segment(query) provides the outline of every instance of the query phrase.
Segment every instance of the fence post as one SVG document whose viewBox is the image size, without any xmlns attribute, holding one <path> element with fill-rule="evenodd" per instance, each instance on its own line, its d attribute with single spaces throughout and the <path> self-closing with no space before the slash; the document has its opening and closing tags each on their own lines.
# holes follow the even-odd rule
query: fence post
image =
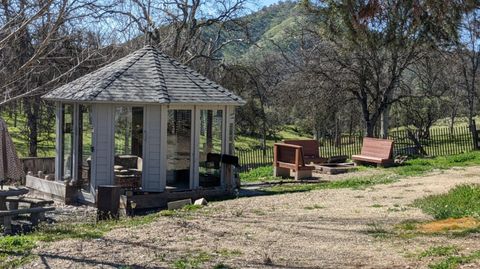
<svg viewBox="0 0 480 269">
<path fill-rule="evenodd" d="M 473 143 L 473 148 L 474 150 L 478 150 L 479 148 L 479 142 L 478 131 L 476 129 L 476 123 L 474 119 L 473 122 L 469 129 L 470 129 L 471 133 L 472 133 Z"/>
</svg>

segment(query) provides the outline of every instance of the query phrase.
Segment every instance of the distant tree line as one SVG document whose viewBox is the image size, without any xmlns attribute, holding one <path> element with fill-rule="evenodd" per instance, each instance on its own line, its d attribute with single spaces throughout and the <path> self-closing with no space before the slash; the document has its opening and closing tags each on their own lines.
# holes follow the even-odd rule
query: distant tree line
<svg viewBox="0 0 480 269">
<path fill-rule="evenodd" d="M 478 113 L 479 94 L 480 34 L 480 5 L 478 1 L 376 1 L 370 0 L 358 1 L 305 1 L 296 4 L 294 24 L 284 30 L 283 40 L 270 39 L 272 50 L 259 50 L 248 70 L 257 70 L 257 80 L 264 89 L 259 94 L 250 87 L 251 96 L 257 96 L 250 104 L 250 122 L 246 114 L 244 132 L 252 128 L 262 129 L 261 123 L 253 124 L 256 115 L 260 116 L 270 114 L 264 121 L 272 125 L 269 130 L 274 132 L 276 124 L 294 123 L 318 137 L 337 137 L 341 134 L 361 130 L 367 136 L 386 137 L 392 127 L 406 127 L 415 129 L 422 138 L 429 138 L 429 128 L 440 119 L 448 119 L 451 131 L 459 117 L 467 117 L 469 125 L 473 125 L 475 117 Z"/>
</svg>

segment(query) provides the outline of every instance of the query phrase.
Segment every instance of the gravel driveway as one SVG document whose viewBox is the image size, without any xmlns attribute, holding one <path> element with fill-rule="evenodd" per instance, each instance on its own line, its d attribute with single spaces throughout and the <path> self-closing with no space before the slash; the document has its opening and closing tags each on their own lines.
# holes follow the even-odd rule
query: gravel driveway
<svg viewBox="0 0 480 269">
<path fill-rule="evenodd" d="M 223 265 L 233 268 L 426 268 L 430 259 L 419 259 L 417 254 L 430 246 L 445 245 L 456 245 L 463 250 L 480 250 L 480 240 L 474 235 L 461 238 L 450 238 L 442 236 L 421 236 L 410 239 L 373 237 L 374 232 L 391 230 L 397 224 L 406 220 L 427 220 L 431 218 L 417 209 L 409 206 L 413 200 L 431 194 L 445 192 L 459 183 L 480 183 L 480 166 L 433 173 L 427 176 L 406 178 L 392 184 L 374 186 L 365 190 L 337 189 L 244 198 L 213 203 L 187 217 L 161 217 L 153 223 L 141 227 L 113 230 L 100 240 L 66 240 L 42 245 L 35 250 L 39 257 L 25 268 L 181 268 L 185 265 L 201 268 L 219 268 Z"/>
</svg>

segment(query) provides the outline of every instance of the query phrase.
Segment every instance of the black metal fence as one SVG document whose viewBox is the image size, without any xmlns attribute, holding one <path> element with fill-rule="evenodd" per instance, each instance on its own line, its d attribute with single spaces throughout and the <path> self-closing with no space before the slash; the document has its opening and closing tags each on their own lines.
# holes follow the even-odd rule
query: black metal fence
<svg viewBox="0 0 480 269">
<path fill-rule="evenodd" d="M 267 147 L 266 149 L 244 150 L 236 150 L 236 154 L 239 158 L 240 168 L 240 172 L 244 172 L 252 169 L 273 164 L 273 147 Z"/>
<path fill-rule="evenodd" d="M 477 132 L 472 132 L 468 126 L 458 126 L 453 128 L 445 127 L 434 127 L 429 129 L 428 133 L 419 131 L 405 129 L 393 130 L 389 132 L 389 139 L 395 140 L 394 152 L 394 156 L 401 155 L 416 156 L 414 155 L 439 156 L 452 155 L 467 152 L 474 150 L 477 138 L 472 134 Z M 349 156 L 360 153 L 363 140 L 363 133 L 350 134 L 335 138 L 325 138 L 319 139 L 320 148 L 319 149 L 320 156 L 325 157 L 329 157 L 343 155 Z M 273 164 L 273 147 L 267 147 L 266 149 L 242 150 L 237 150 L 236 154 L 239 158 L 241 167 L 240 172 L 247 171 L 251 169 Z"/>
</svg>

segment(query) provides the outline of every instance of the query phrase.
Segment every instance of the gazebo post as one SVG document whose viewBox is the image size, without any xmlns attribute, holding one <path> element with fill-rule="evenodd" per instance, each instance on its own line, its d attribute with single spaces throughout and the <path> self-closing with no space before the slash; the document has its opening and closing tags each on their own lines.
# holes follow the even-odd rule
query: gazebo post
<svg viewBox="0 0 480 269">
<path fill-rule="evenodd" d="M 78 170 L 78 165 L 79 161 L 82 162 L 79 159 L 80 155 L 79 150 L 79 137 L 80 133 L 79 126 L 80 126 L 79 121 L 80 117 L 79 116 L 79 104 L 74 102 L 73 107 L 73 111 L 72 120 L 73 124 L 72 129 L 73 144 L 72 159 L 72 173 L 71 180 L 73 184 L 74 184 L 79 181 L 78 176 L 79 175 Z"/>
<path fill-rule="evenodd" d="M 160 157 L 160 189 L 162 192 L 165 191 L 166 187 L 167 177 L 167 136 L 168 114 L 168 107 L 167 105 L 163 105 L 161 106 L 160 127 L 160 144 L 161 142 L 160 148 L 161 152 Z"/>
<path fill-rule="evenodd" d="M 55 149 L 56 153 L 55 158 L 55 180 L 58 181 L 62 180 L 63 170 L 62 172 L 63 166 L 62 167 L 63 157 L 63 112 L 62 103 L 60 102 L 55 102 L 55 107 L 56 107 L 55 111 L 56 121 L 56 140 Z"/>
<path fill-rule="evenodd" d="M 226 154 L 234 154 L 234 148 L 231 148 L 231 140 L 234 140 L 234 132 L 235 128 L 234 124 L 235 118 L 235 106 L 225 106 L 225 113 L 224 118 L 225 126 L 224 131 L 225 129 L 225 138 L 221 138 L 225 143 L 224 148 Z M 224 171 L 223 175 L 224 177 L 223 181 L 226 189 L 232 189 L 237 187 L 234 181 L 234 175 L 233 170 L 231 165 L 227 165 L 229 166 L 224 166 Z"/>
<path fill-rule="evenodd" d="M 199 187 L 199 149 L 200 127 L 200 109 L 198 106 L 194 106 L 192 118 L 193 135 L 192 140 L 193 151 L 192 152 L 193 161 L 193 165 L 192 169 L 193 173 L 191 188 L 194 189 L 198 189 Z"/>
</svg>

